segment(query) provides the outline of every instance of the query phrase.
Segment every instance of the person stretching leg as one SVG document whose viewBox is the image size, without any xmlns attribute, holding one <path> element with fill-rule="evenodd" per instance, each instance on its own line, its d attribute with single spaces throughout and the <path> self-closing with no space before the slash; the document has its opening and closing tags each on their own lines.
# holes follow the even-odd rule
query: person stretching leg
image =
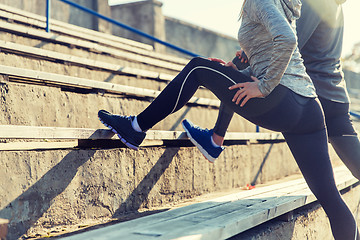
<svg viewBox="0 0 360 240">
<path fill-rule="evenodd" d="M 140 145 L 145 136 L 145 132 L 170 114 L 177 111 L 186 104 L 200 86 L 204 86 L 214 93 L 225 106 L 253 123 L 268 129 L 282 132 L 307 183 L 314 194 L 322 205 L 329 218 L 333 235 L 337 239 L 352 240 L 358 236 L 356 223 L 350 211 L 341 197 L 336 187 L 328 151 L 327 137 L 323 112 L 315 93 L 315 89 L 303 66 L 297 46 L 294 28 L 295 19 L 298 17 L 301 4 L 298 0 L 245 0 L 243 10 L 243 21 L 239 31 L 239 39 L 241 47 L 249 57 L 252 72 L 255 77 L 250 77 L 230 67 L 202 58 L 193 58 L 148 107 L 135 117 L 114 115 L 106 111 L 100 110 L 98 115 L 102 122 L 118 133 L 123 140 L 136 148 Z"/>
</svg>

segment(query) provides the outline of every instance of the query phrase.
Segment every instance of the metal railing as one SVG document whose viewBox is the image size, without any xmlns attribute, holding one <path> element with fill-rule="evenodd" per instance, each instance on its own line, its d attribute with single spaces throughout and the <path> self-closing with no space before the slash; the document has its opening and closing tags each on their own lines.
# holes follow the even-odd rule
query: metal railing
<svg viewBox="0 0 360 240">
<path fill-rule="evenodd" d="M 87 13 L 91 14 L 95 16 L 111 23 L 115 25 L 123 28 L 144 37 L 156 42 L 187 55 L 194 57 L 200 56 L 200 55 L 174 45 L 148 34 L 132 27 L 122 23 L 99 13 L 95 11 L 68 0 L 58 0 L 79 9 Z M 47 20 L 46 21 L 46 31 L 50 33 L 50 12 L 51 0 L 47 0 L 46 15 Z"/>
<path fill-rule="evenodd" d="M 50 32 L 50 25 L 51 9 L 51 0 L 47 0 L 46 5 L 46 32 Z"/>
</svg>

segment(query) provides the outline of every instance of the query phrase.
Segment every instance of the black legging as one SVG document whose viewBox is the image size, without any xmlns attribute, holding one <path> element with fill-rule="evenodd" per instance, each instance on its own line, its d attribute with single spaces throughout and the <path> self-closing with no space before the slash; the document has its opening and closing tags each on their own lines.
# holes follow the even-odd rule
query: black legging
<svg viewBox="0 0 360 240">
<path fill-rule="evenodd" d="M 243 108 L 231 101 L 237 90 L 229 90 L 228 87 L 240 82 L 252 81 L 250 78 L 233 69 L 202 58 L 193 58 L 185 67 L 149 106 L 137 116 L 141 129 L 146 130 L 152 127 L 170 114 L 182 108 L 194 94 L 199 86 L 204 86 L 214 93 L 225 106 L 257 125 L 269 129 L 282 132 L 309 187 L 323 207 L 329 218 L 335 239 L 355 239 L 356 223 L 351 212 L 346 205 L 338 191 L 334 180 L 332 168 L 328 152 L 327 136 L 322 109 L 317 99 L 303 97 L 281 85 L 277 86 L 267 98 L 254 98 L 249 100 Z"/>
<path fill-rule="evenodd" d="M 349 113 L 349 104 L 336 102 L 319 97 L 321 103 L 324 111 L 329 140 L 336 152 L 340 158 L 349 169 L 356 178 L 360 180 L 360 142 L 356 132 L 352 124 Z"/>
</svg>

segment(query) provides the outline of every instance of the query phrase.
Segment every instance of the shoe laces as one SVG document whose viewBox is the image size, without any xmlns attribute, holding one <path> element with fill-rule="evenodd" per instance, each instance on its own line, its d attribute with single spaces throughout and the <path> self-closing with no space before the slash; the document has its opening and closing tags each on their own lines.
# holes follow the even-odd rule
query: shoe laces
<svg viewBox="0 0 360 240">
<path fill-rule="evenodd" d="M 192 127 L 200 132 L 202 132 L 206 133 L 210 132 L 210 130 L 206 128 L 205 129 L 198 126 L 196 126 Z"/>
</svg>

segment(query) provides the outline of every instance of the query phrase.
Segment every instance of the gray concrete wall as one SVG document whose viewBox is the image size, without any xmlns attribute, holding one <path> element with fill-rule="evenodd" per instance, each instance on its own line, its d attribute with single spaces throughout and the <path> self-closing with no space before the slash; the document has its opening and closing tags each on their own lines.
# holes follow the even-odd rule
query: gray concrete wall
<svg viewBox="0 0 360 240">
<path fill-rule="evenodd" d="M 100 20 L 96 17 L 68 5 L 60 1 L 51 0 L 51 17 L 54 19 L 69 23 L 83 27 L 104 32 L 111 33 L 111 27 L 110 23 Z M 45 16 L 46 8 L 46 0 L 0 0 L 0 4 L 4 4 L 13 7 L 26 11 L 40 15 Z M 108 0 L 74 0 L 74 2 L 98 12 L 103 15 L 110 16 L 110 8 L 108 4 Z"/>
<path fill-rule="evenodd" d="M 358 73 L 353 72 L 345 69 L 344 71 L 345 77 L 346 82 L 348 90 L 349 89 L 355 89 L 359 90 L 360 88 L 360 74 Z"/>
<path fill-rule="evenodd" d="M 165 40 L 165 30 L 164 26 L 165 22 L 164 17 L 161 10 L 162 4 L 161 2 L 154 0 L 146 0 L 132 3 L 116 5 L 111 7 L 111 14 L 112 18 L 125 24 L 148 34 L 162 40 Z M 141 36 L 123 28 L 119 27 L 113 27 L 113 34 L 119 36 L 148 44 L 153 45 L 157 52 L 164 52 L 164 46 L 160 45 L 149 39 Z"/>
<path fill-rule="evenodd" d="M 231 37 L 214 32 L 176 19 L 164 16 L 161 9 L 162 4 L 155 0 L 146 0 L 132 3 L 116 5 L 111 7 L 112 18 L 155 37 L 168 42 L 184 49 L 189 50 L 197 54 L 208 57 L 218 57 L 226 60 L 230 60 L 235 56 L 235 52 L 239 49 L 239 45 L 236 39 Z M 154 42 L 129 31 L 114 26 L 113 30 L 113 34 L 119 36 L 146 43 L 153 45 L 157 51 L 163 52 L 165 50 L 159 47 L 159 44 L 155 44 Z M 190 57 L 169 48 L 166 48 L 166 52 L 183 57 Z"/>
<path fill-rule="evenodd" d="M 218 57 L 228 61 L 232 60 L 235 55 L 235 52 L 240 49 L 238 41 L 234 38 L 199 27 L 170 17 L 166 17 L 165 27 L 166 29 L 166 40 L 171 43 L 206 57 Z M 175 50 L 168 49 L 168 52 L 175 53 Z"/>
</svg>

